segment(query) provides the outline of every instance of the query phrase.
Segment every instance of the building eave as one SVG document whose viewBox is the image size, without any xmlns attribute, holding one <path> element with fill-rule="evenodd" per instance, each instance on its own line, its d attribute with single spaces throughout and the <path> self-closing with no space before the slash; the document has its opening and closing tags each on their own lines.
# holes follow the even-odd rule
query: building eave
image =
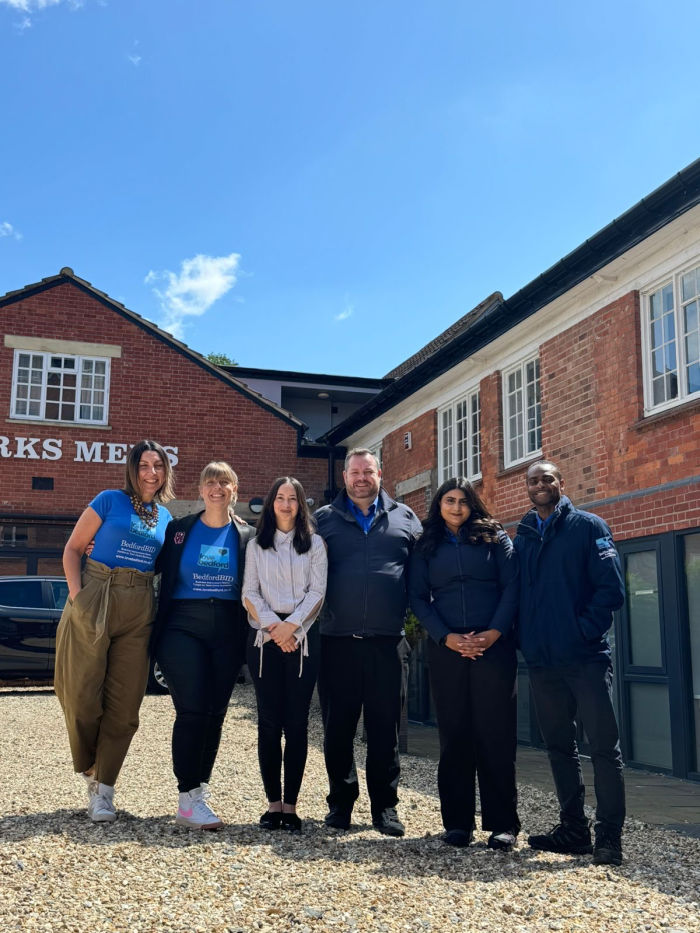
<svg viewBox="0 0 700 933">
<path fill-rule="evenodd" d="M 103 305 L 145 331 L 154 338 L 167 345 L 186 358 L 232 389 L 285 422 L 295 429 L 300 443 L 308 426 L 294 415 L 278 406 L 234 377 L 228 372 L 210 361 L 167 332 L 93 286 L 90 282 L 80 278 L 69 267 L 65 267 L 56 275 L 47 277 L 38 282 L 10 292 L 0 297 L 0 308 L 7 306 L 63 284 L 70 284 L 92 297 Z"/>
<path fill-rule="evenodd" d="M 335 445 L 377 418 L 442 374 L 487 345 L 609 264 L 700 203 L 700 158 L 677 174 L 499 305 L 490 309 L 461 334 L 405 375 L 397 380 L 342 422 L 318 439 Z"/>
</svg>

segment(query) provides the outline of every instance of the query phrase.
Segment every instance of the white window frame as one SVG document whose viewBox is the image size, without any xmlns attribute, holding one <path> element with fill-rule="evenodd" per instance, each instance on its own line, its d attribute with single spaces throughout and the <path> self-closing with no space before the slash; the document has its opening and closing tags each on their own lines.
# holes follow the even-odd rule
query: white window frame
<svg viewBox="0 0 700 933">
<path fill-rule="evenodd" d="M 700 259 L 696 258 L 693 262 L 658 281 L 640 295 L 640 324 L 643 359 L 644 414 L 649 415 L 668 410 L 700 397 L 700 390 L 689 391 L 687 368 L 689 364 L 688 353 L 688 337 L 697 333 L 697 327 L 686 331 L 684 309 L 696 301 L 696 315 L 700 320 Z M 666 370 L 667 374 L 675 371 L 676 395 L 658 402 L 654 402 L 654 383 L 660 379 L 654 375 L 653 358 L 654 353 L 651 314 L 651 304 L 654 296 L 662 294 L 666 289 L 674 301 L 669 313 L 673 322 L 674 332 L 671 340 L 666 340 L 666 344 L 672 343 L 675 349 L 675 370 Z M 682 287 L 684 278 L 694 275 L 696 282 L 695 296 L 684 300 Z M 693 358 L 689 363 L 694 364 L 698 361 Z M 656 353 L 662 348 L 656 347 Z M 668 337 L 667 331 L 663 336 Z"/>
<path fill-rule="evenodd" d="M 440 408 L 437 413 L 438 469 L 439 485 L 454 476 L 463 476 L 472 481 L 482 478 L 481 452 L 481 420 L 480 389 L 478 384 Z M 464 425 L 464 430 L 460 430 L 460 425 Z M 475 431 L 475 416 L 477 426 Z M 477 439 L 475 448 L 475 434 Z"/>
<path fill-rule="evenodd" d="M 102 356 L 84 356 L 62 352 L 45 352 L 29 349 L 15 348 L 14 353 L 10 418 L 24 421 L 50 422 L 60 424 L 79 424 L 108 425 L 110 377 L 110 358 Z M 74 405 L 74 417 L 69 419 L 46 417 L 48 379 L 52 360 L 55 356 L 75 360 L 76 383 Z M 105 376 L 103 411 L 103 418 L 84 418 L 80 416 L 82 375 L 90 375 L 83 372 L 83 363 L 104 363 Z M 34 387 L 40 386 L 40 391 L 35 399 L 18 398 L 18 385 L 20 365 L 20 359 L 24 354 L 31 357 L 30 370 L 39 371 L 32 365 L 37 359 L 41 360 L 42 383 L 35 383 Z M 18 402 L 29 402 L 39 402 L 39 413 L 18 412 Z M 91 398 L 90 407 L 95 407 L 92 402 L 94 388 L 90 387 Z"/>
<path fill-rule="evenodd" d="M 541 453 L 542 422 L 541 411 L 541 379 L 539 353 L 535 353 L 515 365 L 502 372 L 503 429 L 504 447 L 503 451 L 504 467 L 510 467 L 526 461 Z M 534 400 L 530 396 L 527 388 L 534 385 Z M 520 420 L 520 430 L 515 434 L 512 429 L 518 426 Z M 514 442 L 519 446 L 515 452 L 511 449 Z M 513 381 L 519 381 L 519 385 L 511 386 L 511 376 Z"/>
</svg>

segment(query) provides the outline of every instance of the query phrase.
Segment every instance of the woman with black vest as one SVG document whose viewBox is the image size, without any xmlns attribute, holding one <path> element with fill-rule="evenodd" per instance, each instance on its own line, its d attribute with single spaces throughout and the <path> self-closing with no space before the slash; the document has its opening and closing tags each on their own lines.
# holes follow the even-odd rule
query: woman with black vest
<svg viewBox="0 0 700 933">
<path fill-rule="evenodd" d="M 516 733 L 516 651 L 511 633 L 517 605 L 517 574 L 512 545 L 499 523 L 494 521 L 469 481 L 457 477 L 444 482 L 437 491 L 411 561 L 409 591 L 411 608 L 430 635 L 427 647 L 430 681 L 437 714 L 441 750 L 438 771 L 438 786 L 446 844 L 465 847 L 471 843 L 475 818 L 475 778 L 479 780 L 482 829 L 490 831 L 489 848 L 510 851 L 520 830 L 515 775 Z"/>
<path fill-rule="evenodd" d="M 205 506 L 204 510 L 169 523 L 158 565 L 162 574 L 158 613 L 153 638 L 154 655 L 166 679 L 176 711 L 172 741 L 173 769 L 178 783 L 179 799 L 176 823 L 193 829 L 216 830 L 223 825 L 209 803 L 209 782 L 218 749 L 229 700 L 244 658 L 247 628 L 240 601 L 246 546 L 256 531 L 233 514 L 239 479 L 227 463 L 217 461 L 209 463 L 201 473 L 199 491 Z"/>
</svg>

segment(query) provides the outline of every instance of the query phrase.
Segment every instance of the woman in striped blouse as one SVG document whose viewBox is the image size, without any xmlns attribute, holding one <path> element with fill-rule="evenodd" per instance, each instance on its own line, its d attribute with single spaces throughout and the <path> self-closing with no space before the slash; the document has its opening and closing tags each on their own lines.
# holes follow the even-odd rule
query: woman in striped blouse
<svg viewBox="0 0 700 933">
<path fill-rule="evenodd" d="M 292 477 L 279 477 L 266 496 L 258 528 L 258 535 L 248 548 L 242 595 L 251 628 L 248 644 L 247 662 L 255 686 L 258 714 L 258 756 L 269 809 L 260 818 L 260 826 L 269 830 L 282 828 L 294 832 L 301 831 L 301 822 L 295 811 L 306 761 L 309 707 L 318 672 L 319 650 L 317 630 L 311 628 L 322 606 L 326 588 L 327 562 L 325 546 L 320 536 L 315 534 L 304 491 L 299 481 Z M 286 741 L 282 758 L 282 733 Z M 284 794 L 282 790 L 282 769 L 284 773 Z"/>
</svg>

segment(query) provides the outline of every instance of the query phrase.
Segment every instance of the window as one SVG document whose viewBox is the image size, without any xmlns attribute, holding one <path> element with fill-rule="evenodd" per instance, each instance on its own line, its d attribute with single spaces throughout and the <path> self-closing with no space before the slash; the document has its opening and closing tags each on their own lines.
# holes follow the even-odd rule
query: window
<svg viewBox="0 0 700 933">
<path fill-rule="evenodd" d="M 700 266 L 676 276 L 645 297 L 643 304 L 644 326 L 643 325 L 646 411 L 668 407 L 700 394 Z"/>
<path fill-rule="evenodd" d="M 503 380 L 504 406 L 504 462 L 507 467 L 540 452 L 541 446 L 540 360 L 536 357 L 525 361 L 512 369 L 504 371 Z"/>
<path fill-rule="evenodd" d="M 32 352 L 15 349 L 11 417 L 55 421 L 101 424 L 107 423 L 109 379 L 109 360 L 105 358 L 96 358 L 62 354 Z"/>
<path fill-rule="evenodd" d="M 0 582 L 0 604 L 7 606 L 19 608 L 44 608 L 41 580 L 9 580 Z"/>
<path fill-rule="evenodd" d="M 56 609 L 63 610 L 66 601 L 68 596 L 68 586 L 66 580 L 61 580 L 57 581 L 50 581 L 50 584 Z"/>
<path fill-rule="evenodd" d="M 480 394 L 478 389 L 460 398 L 438 412 L 439 448 L 439 475 L 441 483 L 454 476 L 462 476 L 471 479 L 481 477 L 480 427 Z"/>
</svg>

